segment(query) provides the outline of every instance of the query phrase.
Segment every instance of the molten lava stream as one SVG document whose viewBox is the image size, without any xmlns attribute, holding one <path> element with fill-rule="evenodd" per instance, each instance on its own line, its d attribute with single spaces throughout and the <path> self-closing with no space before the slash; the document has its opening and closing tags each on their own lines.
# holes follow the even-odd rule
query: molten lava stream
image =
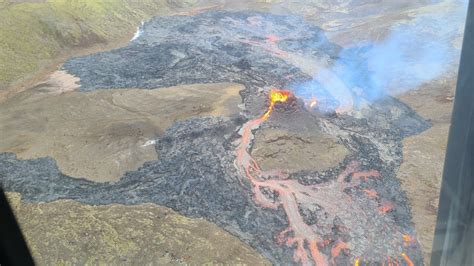
<svg viewBox="0 0 474 266">
<path fill-rule="evenodd" d="M 291 181 L 282 176 L 280 180 L 261 180 L 256 177 L 264 175 L 255 160 L 249 155 L 248 150 L 252 136 L 252 130 L 257 128 L 263 122 L 268 119 L 276 103 L 281 103 L 287 101 L 290 95 L 290 91 L 278 90 L 271 90 L 270 95 L 270 105 L 267 112 L 260 118 L 249 121 L 242 128 L 240 132 L 242 137 L 236 152 L 236 166 L 242 174 L 246 176 L 253 186 L 254 198 L 255 202 L 263 207 L 276 209 L 281 204 L 288 218 L 289 228 L 280 234 L 282 240 L 290 230 L 294 233 L 294 237 L 288 237 L 286 243 L 287 245 L 291 246 L 296 244 L 296 249 L 294 255 L 294 260 L 303 264 L 309 264 L 309 255 L 305 247 L 307 244 L 314 262 L 318 265 L 327 265 L 328 261 L 325 255 L 318 251 L 317 243 L 322 241 L 316 233 L 304 222 L 302 217 L 299 212 L 297 203 L 292 186 Z M 278 204 L 270 201 L 261 193 L 260 188 L 268 188 L 278 193 L 279 200 Z"/>
<path fill-rule="evenodd" d="M 277 40 L 278 42 L 278 37 L 271 35 L 267 37 L 266 42 L 262 42 L 250 40 L 237 40 L 240 42 L 257 47 L 259 47 L 264 50 L 278 57 L 282 58 L 286 58 L 289 56 L 288 53 L 281 49 L 276 45 Z"/>
<path fill-rule="evenodd" d="M 324 254 L 319 251 L 318 246 L 327 244 L 304 220 L 299 210 L 298 204 L 312 204 L 316 201 L 326 209 L 330 208 L 343 210 L 337 214 L 348 220 L 352 219 L 352 216 L 347 217 L 347 204 L 341 203 L 345 197 L 347 202 L 352 200 L 342 191 L 352 185 L 344 181 L 344 178 L 351 174 L 357 185 L 360 180 L 365 180 L 370 177 L 379 177 L 379 172 L 374 170 L 362 172 L 357 172 L 360 165 L 356 162 L 351 162 L 341 174 L 333 181 L 321 186 L 315 185 L 304 185 L 295 180 L 288 179 L 284 174 L 268 173 L 262 172 L 258 164 L 248 152 L 253 135 L 252 131 L 258 128 L 271 114 L 276 104 L 286 102 L 290 96 L 290 91 L 272 89 L 269 94 L 270 106 L 263 116 L 245 123 L 238 133 L 242 136 L 237 146 L 235 165 L 242 176 L 251 182 L 254 201 L 259 205 L 265 208 L 277 209 L 280 205 L 285 212 L 288 220 L 288 228 L 278 235 L 278 243 L 284 243 L 288 246 L 295 246 L 294 261 L 307 265 L 314 264 L 319 265 L 327 265 L 331 262 L 335 263 L 334 259 L 343 251 L 350 249 L 349 244 L 339 241 L 331 250 L 331 260 Z M 278 195 L 275 201 L 268 199 L 260 188 L 264 188 Z M 403 252 L 400 256 L 408 266 L 413 265 L 410 258 Z M 378 198 L 376 191 L 366 190 L 367 197 Z M 358 214 L 362 216 L 363 210 L 358 210 L 355 204 L 349 208 L 356 210 Z M 391 206 L 387 205 L 381 207 L 381 211 L 389 211 Z M 353 265 L 360 265 L 361 260 L 356 258 Z M 276 176 L 278 179 L 264 179 L 265 176 Z M 409 236 L 404 236 L 405 241 L 408 245 Z M 393 258 L 388 257 L 389 264 Z"/>
</svg>

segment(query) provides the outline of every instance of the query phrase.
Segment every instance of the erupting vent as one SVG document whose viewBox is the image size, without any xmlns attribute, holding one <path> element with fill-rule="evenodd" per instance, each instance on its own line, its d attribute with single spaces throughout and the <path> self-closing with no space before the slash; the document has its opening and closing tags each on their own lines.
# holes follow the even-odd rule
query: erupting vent
<svg viewBox="0 0 474 266">
<path fill-rule="evenodd" d="M 270 104 L 270 105 L 267 111 L 262 117 L 263 120 L 267 120 L 269 117 L 276 103 L 282 103 L 287 101 L 289 96 L 290 96 L 290 91 L 272 89 L 269 94 Z"/>
<path fill-rule="evenodd" d="M 334 264 L 341 253 L 352 258 L 354 265 L 359 265 L 364 259 L 364 255 L 372 251 L 356 249 L 357 239 L 351 239 L 347 241 L 337 238 L 329 238 L 318 230 L 318 217 L 315 218 L 316 224 L 310 225 L 303 217 L 302 210 L 311 210 L 317 207 L 323 209 L 328 217 L 341 219 L 341 223 L 334 228 L 339 232 L 335 235 L 347 233 L 353 236 L 358 235 L 370 241 L 370 237 L 379 237 L 383 235 L 372 235 L 363 228 L 369 226 L 380 226 L 379 230 L 392 235 L 388 245 L 387 254 L 379 254 L 380 258 L 386 258 L 387 265 L 400 265 L 400 260 L 410 266 L 414 263 L 402 249 L 411 245 L 411 237 L 400 231 L 396 224 L 385 216 L 389 212 L 394 208 L 393 202 L 379 198 L 377 191 L 366 189 L 359 189 L 360 185 L 369 179 L 380 178 L 379 172 L 375 170 L 361 171 L 359 162 L 354 161 L 350 162 L 345 169 L 334 180 L 327 183 L 315 185 L 304 185 L 295 180 L 290 179 L 288 175 L 280 171 L 264 172 L 248 152 L 253 136 L 252 130 L 256 130 L 271 114 L 276 104 L 284 104 L 292 93 L 285 90 L 272 89 L 269 93 L 270 106 L 262 117 L 246 122 L 240 132 L 242 137 L 236 151 L 236 159 L 235 164 L 242 176 L 248 180 L 251 184 L 255 203 L 265 208 L 275 209 L 282 207 L 288 219 L 288 228 L 280 233 L 277 237 L 277 242 L 294 248 L 294 261 L 307 265 L 312 261 L 317 265 L 323 265 Z M 364 193 L 369 204 L 363 206 L 348 193 L 347 189 L 354 189 Z M 329 254 L 321 253 L 320 247 L 332 246 Z"/>
<path fill-rule="evenodd" d="M 238 83 L 246 87 L 241 93 L 243 110 L 228 117 L 198 116 L 176 122 L 160 135 L 154 146 L 160 158 L 143 164 L 138 170 L 129 171 L 115 183 L 98 183 L 63 175 L 51 157 L 23 161 L 9 153 L 0 153 L 0 180 L 4 190 L 20 192 L 25 201 L 42 202 L 63 199 L 72 199 L 91 205 L 153 203 L 168 207 L 186 216 L 203 218 L 223 228 L 254 248 L 273 263 L 286 265 L 298 262 L 305 264 L 366 265 L 423 263 L 421 249 L 417 240 L 407 199 L 395 175 L 402 161 L 402 140 L 429 128 L 430 124 L 397 99 L 389 96 L 365 106 L 366 90 L 359 86 L 346 86 L 336 69 L 326 72 L 322 71 L 340 57 L 341 48 L 327 40 L 322 29 L 297 16 L 281 16 L 267 13 L 212 11 L 153 18 L 142 26 L 143 33 L 126 47 L 70 59 L 61 68 L 80 79 L 81 91 L 127 88 L 156 89 L 184 84 L 215 83 Z M 307 168 L 285 172 L 278 169 L 286 169 L 285 160 L 259 165 L 251 155 L 254 133 L 261 127 L 263 131 L 278 130 L 277 141 L 268 144 L 265 135 L 255 148 L 268 145 L 277 157 L 289 147 L 297 149 L 293 141 L 306 145 L 308 153 L 325 153 L 320 157 L 314 156 L 306 158 Z M 367 73 L 365 58 L 354 51 L 350 60 L 362 74 Z M 274 89 L 264 98 L 260 90 L 270 84 L 279 88 L 289 88 L 292 92 Z M 316 71 L 319 77 L 317 84 L 312 81 Z M 311 167 L 312 159 L 314 164 L 321 163 L 324 167 Z M 317 144 L 327 140 L 329 144 L 321 146 Z M 327 159 L 337 153 L 337 159 Z"/>
</svg>

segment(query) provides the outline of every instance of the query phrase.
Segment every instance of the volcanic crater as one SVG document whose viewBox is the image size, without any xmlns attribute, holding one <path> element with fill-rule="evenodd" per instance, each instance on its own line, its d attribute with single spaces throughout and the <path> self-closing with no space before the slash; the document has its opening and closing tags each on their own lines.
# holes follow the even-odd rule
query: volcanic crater
<svg viewBox="0 0 474 266">
<path fill-rule="evenodd" d="M 0 180 L 5 190 L 21 193 L 23 200 L 31 202 L 47 202 L 59 199 L 71 199 L 92 205 L 154 203 L 166 206 L 186 216 L 207 219 L 249 244 L 275 264 L 332 264 L 336 265 L 381 263 L 393 261 L 403 265 L 421 264 L 423 259 L 412 221 L 408 200 L 395 175 L 402 161 L 402 139 L 429 129 L 430 124 L 397 99 L 388 96 L 369 105 L 353 106 L 349 112 L 329 112 L 316 108 L 309 108 L 304 99 L 297 98 L 289 91 L 294 85 L 312 80 L 314 72 L 332 65 L 342 48 L 329 42 L 321 29 L 296 16 L 281 16 L 257 12 L 235 12 L 213 11 L 191 16 L 157 17 L 145 23 L 140 36 L 124 48 L 69 59 L 61 69 L 81 79 L 79 91 L 87 92 L 112 89 L 155 89 L 186 84 L 231 82 L 244 85 L 245 89 L 241 91 L 242 111 L 229 117 L 197 117 L 176 122 L 162 135 L 157 138 L 155 148 L 160 159 L 147 162 L 137 170 L 127 172 L 118 182 L 98 183 L 65 175 L 59 171 L 54 159 L 49 157 L 22 161 L 12 153 L 0 153 Z M 294 156 L 277 164 L 267 163 L 264 172 L 259 166 L 258 156 L 253 157 L 253 147 L 260 130 L 272 130 L 329 139 L 342 155 L 340 161 L 324 162 L 325 167 L 319 167 L 316 158 L 313 169 L 290 167 Z M 275 89 L 283 89 L 291 100 L 271 100 Z M 328 92 L 328 102 L 337 105 L 339 101 Z M 358 94 L 349 87 L 351 96 Z"/>
</svg>

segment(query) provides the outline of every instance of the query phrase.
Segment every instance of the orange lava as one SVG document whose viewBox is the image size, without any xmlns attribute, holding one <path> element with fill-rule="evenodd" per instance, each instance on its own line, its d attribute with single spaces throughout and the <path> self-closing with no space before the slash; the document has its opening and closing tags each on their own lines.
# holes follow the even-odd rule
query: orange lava
<svg viewBox="0 0 474 266">
<path fill-rule="evenodd" d="M 403 238 L 405 242 L 411 243 L 412 241 L 412 239 L 410 235 L 404 235 Z"/>
<path fill-rule="evenodd" d="M 374 190 L 363 189 L 362 191 L 366 194 L 369 198 L 374 199 L 378 198 L 378 193 Z"/>
<path fill-rule="evenodd" d="M 405 246 L 409 246 L 415 243 L 415 240 L 409 235 L 403 235 L 403 239 L 405 243 Z"/>
<path fill-rule="evenodd" d="M 388 266 L 400 266 L 400 263 L 398 259 L 396 258 L 388 257 Z"/>
<path fill-rule="evenodd" d="M 252 137 L 252 130 L 256 129 L 261 123 L 267 119 L 273 110 L 274 105 L 279 102 L 285 102 L 290 95 L 289 91 L 273 89 L 269 93 L 270 105 L 267 112 L 260 118 L 249 121 L 242 128 L 240 133 L 242 137 L 237 149 L 235 163 L 240 172 L 252 183 L 254 195 L 254 201 L 264 208 L 276 209 L 278 206 L 282 206 L 288 218 L 289 228 L 281 233 L 278 238 L 279 242 L 283 242 L 286 237 L 286 245 L 291 246 L 295 246 L 294 261 L 306 265 L 310 264 L 310 257 L 316 265 L 328 265 L 328 260 L 326 256 L 319 251 L 317 243 L 324 241 L 304 221 L 298 210 L 298 203 L 296 195 L 306 197 L 299 200 L 308 200 L 304 193 L 314 193 L 312 189 L 300 184 L 294 180 L 289 180 L 281 173 L 278 180 L 260 180 L 258 177 L 265 175 L 256 162 L 250 155 L 248 151 Z M 273 202 L 265 196 L 259 188 L 267 188 L 278 194 L 279 202 Z M 292 231 L 292 236 L 285 236 Z M 307 246 L 310 252 L 305 248 Z"/>
<path fill-rule="evenodd" d="M 342 250 L 346 250 L 349 249 L 349 245 L 347 243 L 340 241 L 332 248 L 331 253 L 331 255 L 333 259 L 339 256 L 339 255 Z"/>
<path fill-rule="evenodd" d="M 330 258 L 319 250 L 318 246 L 325 246 L 331 243 L 323 239 L 321 235 L 305 222 L 299 208 L 299 204 L 312 204 L 317 201 L 326 209 L 331 209 L 331 205 L 323 205 L 337 203 L 344 195 L 344 189 L 350 186 L 359 185 L 360 181 L 372 177 L 376 178 L 380 176 L 379 172 L 374 170 L 366 171 L 358 171 L 361 165 L 355 161 L 350 162 L 334 181 L 322 185 L 303 185 L 296 180 L 288 179 L 287 175 L 279 171 L 263 172 L 257 163 L 251 156 L 249 152 L 253 138 L 253 131 L 269 118 L 276 104 L 286 102 L 292 93 L 285 90 L 272 89 L 269 94 L 270 104 L 267 111 L 260 117 L 249 121 L 243 125 L 239 132 L 241 138 L 237 143 L 235 165 L 241 176 L 251 183 L 254 202 L 263 208 L 276 209 L 280 207 L 284 210 L 288 221 L 288 228 L 282 231 L 277 237 L 277 243 L 286 245 L 294 248 L 293 261 L 306 265 L 314 264 L 319 266 L 333 264 L 336 257 L 344 250 L 349 250 L 349 244 L 339 241 L 331 248 Z M 393 203 L 386 201 L 379 211 L 387 212 L 393 208 Z M 269 191 L 274 194 L 277 198 L 268 198 L 262 190 Z M 375 191 L 368 190 L 364 192 L 373 197 L 378 196 Z M 400 256 L 411 266 L 409 257 L 404 253 Z M 388 257 L 389 265 L 398 265 L 398 259 L 394 259 L 397 264 L 392 264 L 392 258 Z M 353 265 L 359 266 L 361 261 L 357 257 Z M 344 179 L 352 175 L 351 185 Z M 350 208 L 357 208 L 356 205 Z M 273 177 L 268 179 L 263 177 Z"/>
<path fill-rule="evenodd" d="M 274 89 L 272 89 L 269 94 L 270 104 L 270 105 L 267 111 L 262 117 L 263 120 L 267 120 L 273 110 L 274 106 L 277 102 L 286 102 L 291 93 L 290 91 Z"/>
<path fill-rule="evenodd" d="M 371 171 L 367 171 L 361 172 L 353 173 L 353 178 L 359 179 L 363 179 L 365 181 L 367 178 L 372 177 L 379 177 L 380 175 L 380 173 L 378 171 L 374 170 L 369 170 Z"/>
<path fill-rule="evenodd" d="M 311 99 L 305 101 L 305 106 L 306 106 L 310 109 L 312 109 L 316 107 L 318 103 L 318 99 L 317 98 L 313 96 L 312 98 L 311 96 Z"/>
<path fill-rule="evenodd" d="M 274 44 L 278 42 L 281 39 L 278 36 L 274 35 L 268 35 L 267 38 L 267 42 Z"/>
<path fill-rule="evenodd" d="M 401 254 L 401 255 L 405 261 L 408 266 L 414 266 L 414 264 L 408 256 L 404 253 Z"/>
<path fill-rule="evenodd" d="M 393 265 L 391 257 L 388 257 L 388 266 L 394 266 L 394 263 Z"/>
<path fill-rule="evenodd" d="M 395 207 L 393 203 L 389 201 L 384 201 L 386 202 L 383 202 L 379 208 L 379 212 L 383 214 L 385 214 L 391 211 Z"/>
<path fill-rule="evenodd" d="M 354 266 L 360 266 L 360 260 L 361 259 L 357 258 L 354 263 Z"/>
</svg>

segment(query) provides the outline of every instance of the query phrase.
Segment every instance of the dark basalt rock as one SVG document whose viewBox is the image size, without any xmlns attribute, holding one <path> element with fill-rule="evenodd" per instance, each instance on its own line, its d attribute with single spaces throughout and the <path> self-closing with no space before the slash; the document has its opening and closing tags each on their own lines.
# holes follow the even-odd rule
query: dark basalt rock
<svg viewBox="0 0 474 266">
<path fill-rule="evenodd" d="M 123 48 L 68 60 L 62 68 L 81 78 L 81 90 L 86 91 L 115 88 L 147 88 L 147 89 L 185 84 L 219 82 L 236 82 L 252 85 L 262 86 L 266 85 L 283 86 L 289 81 L 285 77 L 291 76 L 295 80 L 310 79 L 293 66 L 278 58 L 253 47 L 242 41 L 249 40 L 264 40 L 266 36 L 277 34 L 281 36 L 299 36 L 296 40 L 311 51 L 334 57 L 340 48 L 327 40 L 320 28 L 306 24 L 300 17 L 287 17 L 255 12 L 209 12 L 192 17 L 184 16 L 158 17 L 145 24 L 142 36 Z M 261 22 L 260 26 L 251 26 L 250 22 L 252 17 L 258 17 Z M 306 38 L 309 32 L 313 38 Z"/>
<path fill-rule="evenodd" d="M 140 169 L 128 172 L 119 182 L 102 184 L 65 176 L 59 172 L 53 159 L 20 160 L 10 153 L 0 153 L 0 181 L 5 190 L 19 192 L 26 201 L 50 201 L 58 199 L 72 199 L 89 204 L 135 204 L 151 202 L 166 206 L 190 217 L 202 217 L 220 226 L 254 247 L 276 264 L 289 264 L 293 262 L 293 250 L 275 241 L 276 235 L 287 227 L 286 215 L 281 208 L 277 210 L 264 209 L 253 202 L 250 184 L 240 177 L 234 165 L 234 141 L 239 137 L 237 131 L 247 119 L 261 115 L 266 108 L 267 98 L 258 89 L 270 86 L 285 87 L 292 83 L 312 79 L 298 68 L 269 52 L 241 42 L 239 38 L 256 39 L 273 34 L 292 37 L 279 44 L 279 49 L 334 58 L 338 56 L 339 47 L 328 42 L 319 28 L 306 24 L 301 18 L 280 16 L 253 12 L 210 12 L 191 17 L 158 17 L 145 24 L 142 36 L 123 48 L 71 59 L 64 64 L 63 69 L 81 78 L 82 91 L 102 89 L 137 88 L 150 89 L 182 84 L 228 82 L 237 82 L 246 85 L 246 90 L 241 93 L 246 109 L 242 116 L 232 120 L 217 118 L 197 118 L 175 123 L 156 144 L 160 160 L 145 163 Z M 362 182 L 361 187 L 375 189 L 382 198 L 393 201 L 397 207 L 389 214 L 406 233 L 414 233 L 408 202 L 395 175 L 402 160 L 401 142 L 403 138 L 423 131 L 431 126 L 408 107 L 394 98 L 387 97 L 362 110 L 359 116 L 341 115 L 328 116 L 309 112 L 296 103 L 296 110 L 285 112 L 284 108 L 276 109 L 266 126 L 282 127 L 305 131 L 317 127 L 338 138 L 351 153 L 338 167 L 320 172 L 307 172 L 293 173 L 289 176 L 303 184 L 321 184 L 333 180 L 351 160 L 360 161 L 362 169 L 379 171 L 382 178 Z M 327 210 L 303 210 L 305 220 L 316 225 Z M 417 265 L 422 261 L 420 248 L 417 244 L 407 252 Z M 264 27 L 248 28 L 252 17 L 258 17 Z M 346 265 L 352 259 L 349 255 L 343 255 L 335 262 Z M 335 230 L 328 237 L 348 238 Z M 347 193 L 360 200 L 355 189 L 348 189 Z M 336 220 L 328 223 L 338 227 L 342 221 Z M 382 248 L 384 239 L 377 240 Z"/>
</svg>

